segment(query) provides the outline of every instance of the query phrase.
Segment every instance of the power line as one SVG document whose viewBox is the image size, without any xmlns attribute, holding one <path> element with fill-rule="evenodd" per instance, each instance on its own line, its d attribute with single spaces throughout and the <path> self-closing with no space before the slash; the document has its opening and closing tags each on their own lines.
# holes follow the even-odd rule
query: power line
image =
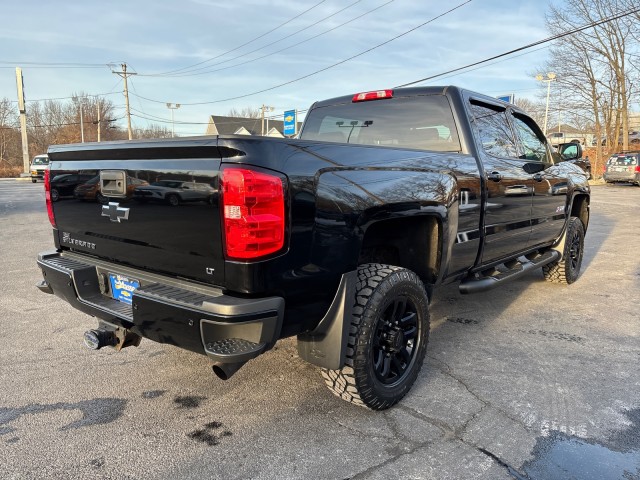
<svg viewBox="0 0 640 480">
<path fill-rule="evenodd" d="M 573 29 L 526 45 L 492 57 L 457 68 L 438 74 L 427 77 L 400 85 L 394 88 L 405 87 L 437 78 L 475 66 L 503 57 L 540 45 L 577 33 L 590 28 L 622 18 L 635 13 L 640 12 L 640 8 L 625 12 L 579 27 Z"/>
<path fill-rule="evenodd" d="M 237 67 L 258 61 L 269 57 L 290 49 L 299 47 L 299 46 L 342 27 L 355 21 L 378 10 L 395 1 L 396 0 L 390 0 L 384 3 L 334 27 L 291 45 L 264 55 L 242 62 L 232 65 L 216 69 L 199 72 L 195 70 L 181 74 L 175 74 L 167 77 L 171 78 L 193 76 L 213 73 Z M 141 76 L 159 76 L 152 74 L 138 74 Z M 227 62 L 225 61 L 204 68 L 212 67 Z M 248 53 L 254 53 L 266 47 L 266 46 Z M 229 60 L 237 59 L 248 54 L 244 54 Z M 351 6 L 350 5 L 330 16 L 332 16 Z M 278 42 L 272 42 L 268 46 Z M 162 77 L 165 75 L 159 75 Z"/>
<path fill-rule="evenodd" d="M 197 75 L 210 73 L 225 69 L 234 67 L 239 65 L 234 65 L 230 67 L 226 67 L 222 69 L 208 70 L 209 68 L 236 60 L 242 58 L 288 39 L 325 21 L 339 14 L 357 4 L 363 0 L 356 0 L 356 1 L 325 17 L 292 33 L 256 49 L 250 51 L 222 61 L 209 65 L 187 70 L 181 73 L 176 73 L 169 75 L 162 75 L 164 76 L 177 77 Z M 264 57 L 265 56 L 238 64 L 241 65 L 255 61 Z M 302 41 L 288 47 L 298 46 Z M 205 69 L 207 71 L 200 72 Z"/>
<path fill-rule="evenodd" d="M 308 12 L 314 9 L 326 1 L 327 0 L 322 0 L 311 7 L 274 28 L 232 49 L 215 56 L 206 60 L 188 66 L 162 73 L 163 74 L 169 74 L 182 71 L 187 70 L 211 61 L 233 52 L 239 50 L 239 49 L 256 41 L 281 28 L 296 19 L 302 16 Z"/>
<path fill-rule="evenodd" d="M 179 102 L 183 105 L 190 105 L 188 106 L 211 104 L 240 99 L 248 97 L 269 91 L 294 83 L 330 69 L 366 54 L 374 50 L 390 43 L 418 29 L 439 19 L 473 1 L 474 0 L 467 0 L 435 17 L 394 37 L 352 56 L 311 73 L 283 83 L 257 91 L 242 95 L 212 101 L 202 102 L 191 102 L 193 103 Z M 157 103 L 165 103 L 167 102 L 136 95 L 145 100 Z"/>
<path fill-rule="evenodd" d="M 78 98 L 91 97 L 102 97 L 119 93 L 120 92 L 116 92 L 111 91 L 109 92 L 96 94 L 76 95 L 61 97 L 44 98 L 38 99 L 29 100 L 25 99 L 25 102 L 29 103 L 46 101 L 53 100 L 62 100 Z M 10 103 L 18 103 L 17 100 L 9 100 Z"/>
<path fill-rule="evenodd" d="M 16 61 L 12 61 L 0 60 L 0 64 L 20 65 L 41 66 L 46 66 L 48 67 L 53 66 L 76 67 L 101 68 L 108 67 L 109 65 L 105 63 L 92 63 L 70 62 L 34 62 Z"/>
</svg>

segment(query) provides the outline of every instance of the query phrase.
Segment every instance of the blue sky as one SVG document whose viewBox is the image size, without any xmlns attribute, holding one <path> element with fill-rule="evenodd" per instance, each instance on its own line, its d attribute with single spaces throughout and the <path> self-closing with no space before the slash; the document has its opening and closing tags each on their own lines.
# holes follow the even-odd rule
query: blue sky
<svg viewBox="0 0 640 480">
<path fill-rule="evenodd" d="M 460 0 L 449 2 L 406 0 L 324 0 L 272 1 L 244 0 L 187 0 L 179 1 L 148 0 L 76 1 L 0 0 L 3 24 L 0 34 L 0 97 L 16 100 L 15 67 L 22 66 L 27 100 L 67 97 L 74 93 L 104 94 L 115 103 L 119 116 L 125 114 L 121 79 L 110 71 L 125 62 L 139 75 L 130 78 L 130 96 L 134 125 L 146 126 L 146 117 L 170 122 L 171 115 L 165 102 L 183 104 L 175 113 L 176 134 L 203 134 L 209 114 L 225 115 L 231 108 L 274 106 L 273 116 L 291 108 L 307 109 L 313 101 L 355 92 L 387 88 L 453 69 L 547 37 L 544 19 L 546 3 L 535 0 L 474 0 L 420 28 L 358 57 L 294 83 L 257 94 L 250 94 L 302 77 L 359 54 L 416 27 L 464 2 Z M 511 93 L 535 99 L 538 86 L 532 75 L 547 57 L 545 48 L 465 73 L 432 81 L 424 84 L 454 84 L 492 95 Z M 80 64 L 71 69 L 69 65 L 42 65 L 46 63 Z M 165 74 L 180 69 L 179 75 Z M 248 95 L 237 100 L 223 100 Z"/>
</svg>

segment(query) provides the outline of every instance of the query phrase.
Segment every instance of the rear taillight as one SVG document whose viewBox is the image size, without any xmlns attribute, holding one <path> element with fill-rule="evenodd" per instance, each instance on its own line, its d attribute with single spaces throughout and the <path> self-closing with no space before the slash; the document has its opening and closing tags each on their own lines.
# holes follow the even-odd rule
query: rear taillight
<svg viewBox="0 0 640 480">
<path fill-rule="evenodd" d="M 285 228 L 285 205 L 283 180 L 277 176 L 243 168 L 226 167 L 221 170 L 221 206 L 223 218 L 225 254 L 227 258 L 240 260 L 255 259 L 278 251 L 284 246 Z"/>
<path fill-rule="evenodd" d="M 46 206 L 49 219 L 50 222 L 53 227 L 56 228 L 56 225 L 51 198 L 50 173 L 49 169 L 45 169 L 44 174 L 44 180 L 45 194 Z"/>
<path fill-rule="evenodd" d="M 640 173 L 640 165 L 639 165 L 635 167 L 635 173 Z"/>
</svg>

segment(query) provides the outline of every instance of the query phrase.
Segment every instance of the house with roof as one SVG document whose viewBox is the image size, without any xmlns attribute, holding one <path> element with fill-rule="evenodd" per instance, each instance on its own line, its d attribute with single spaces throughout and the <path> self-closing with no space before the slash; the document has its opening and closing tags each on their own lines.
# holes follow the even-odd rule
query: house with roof
<svg viewBox="0 0 640 480">
<path fill-rule="evenodd" d="M 211 115 L 206 130 L 206 135 L 263 135 L 263 126 L 261 118 L 253 118 L 235 117 Z M 283 120 L 276 120 L 264 118 L 264 136 L 283 138 L 284 124 Z"/>
</svg>

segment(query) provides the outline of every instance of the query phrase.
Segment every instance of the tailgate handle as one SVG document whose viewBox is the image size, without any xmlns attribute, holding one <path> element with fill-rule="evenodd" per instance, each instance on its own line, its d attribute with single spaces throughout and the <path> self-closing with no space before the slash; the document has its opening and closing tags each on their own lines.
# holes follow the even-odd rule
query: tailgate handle
<svg viewBox="0 0 640 480">
<path fill-rule="evenodd" d="M 126 197 L 126 177 L 125 171 L 119 170 L 102 170 L 100 173 L 100 189 L 102 194 L 107 197 Z"/>
</svg>

